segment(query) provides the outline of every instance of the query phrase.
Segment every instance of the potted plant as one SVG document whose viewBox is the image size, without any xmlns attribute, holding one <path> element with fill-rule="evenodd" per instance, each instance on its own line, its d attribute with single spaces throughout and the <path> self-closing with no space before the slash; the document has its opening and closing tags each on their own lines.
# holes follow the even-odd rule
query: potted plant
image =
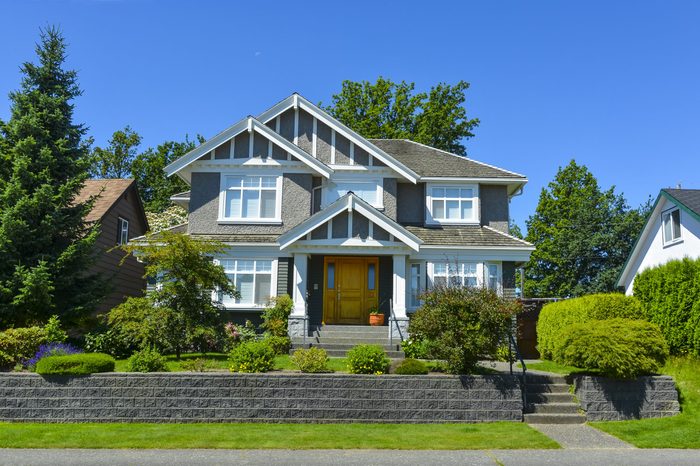
<svg viewBox="0 0 700 466">
<path fill-rule="evenodd" d="M 375 326 L 382 326 L 384 323 L 384 314 L 376 307 L 372 307 L 369 311 L 369 321 L 370 325 Z"/>
</svg>

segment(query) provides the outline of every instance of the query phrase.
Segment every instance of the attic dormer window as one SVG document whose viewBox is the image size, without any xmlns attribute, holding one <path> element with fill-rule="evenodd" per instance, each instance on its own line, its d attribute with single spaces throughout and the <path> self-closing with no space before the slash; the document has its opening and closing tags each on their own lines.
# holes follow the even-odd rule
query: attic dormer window
<svg viewBox="0 0 700 466">
<path fill-rule="evenodd" d="M 428 214 L 427 223 L 473 223 L 478 222 L 478 187 L 475 185 L 447 185 L 434 184 L 428 185 L 426 193 L 427 212 Z"/>
<path fill-rule="evenodd" d="M 663 213 L 662 215 L 663 231 L 663 239 L 664 245 L 675 243 L 681 240 L 680 211 L 679 209 L 674 209 Z"/>
</svg>

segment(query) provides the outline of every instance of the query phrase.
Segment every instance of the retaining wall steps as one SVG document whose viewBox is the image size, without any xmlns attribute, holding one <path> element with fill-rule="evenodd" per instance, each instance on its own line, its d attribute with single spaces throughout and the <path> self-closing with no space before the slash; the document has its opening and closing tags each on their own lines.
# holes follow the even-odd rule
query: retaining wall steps
<svg viewBox="0 0 700 466">
<path fill-rule="evenodd" d="M 565 378 L 560 376 L 533 374 L 527 374 L 526 395 L 528 403 L 525 409 L 524 419 L 526 423 L 541 424 L 578 424 L 585 423 L 586 418 L 574 396 L 570 392 L 570 388 Z"/>
</svg>

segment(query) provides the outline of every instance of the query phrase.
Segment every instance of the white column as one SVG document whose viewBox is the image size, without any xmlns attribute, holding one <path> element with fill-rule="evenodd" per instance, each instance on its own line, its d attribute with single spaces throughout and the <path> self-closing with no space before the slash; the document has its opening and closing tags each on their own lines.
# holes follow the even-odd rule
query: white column
<svg viewBox="0 0 700 466">
<path fill-rule="evenodd" d="M 404 319 L 407 317 L 406 312 L 406 265 L 407 257 L 404 255 L 393 255 L 393 308 L 396 319 Z"/>
<path fill-rule="evenodd" d="M 293 259 L 293 297 L 294 307 L 290 316 L 297 317 L 306 317 L 307 287 L 308 255 L 306 254 L 294 254 Z"/>
</svg>

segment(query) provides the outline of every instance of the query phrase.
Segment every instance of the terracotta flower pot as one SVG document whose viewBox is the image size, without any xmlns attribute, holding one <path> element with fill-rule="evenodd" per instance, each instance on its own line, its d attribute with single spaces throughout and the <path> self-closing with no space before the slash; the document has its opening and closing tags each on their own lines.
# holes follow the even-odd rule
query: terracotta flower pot
<svg viewBox="0 0 700 466">
<path fill-rule="evenodd" d="M 384 314 L 370 314 L 369 317 L 369 322 L 371 326 L 382 326 L 384 323 Z"/>
</svg>

